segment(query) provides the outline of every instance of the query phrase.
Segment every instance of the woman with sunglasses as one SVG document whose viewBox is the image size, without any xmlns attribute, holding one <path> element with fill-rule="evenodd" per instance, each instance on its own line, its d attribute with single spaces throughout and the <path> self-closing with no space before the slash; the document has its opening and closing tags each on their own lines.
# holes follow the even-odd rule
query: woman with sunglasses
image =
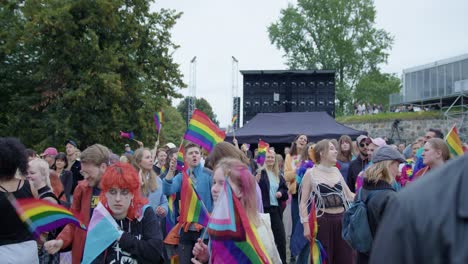
<svg viewBox="0 0 468 264">
<path fill-rule="evenodd" d="M 139 176 L 137 172 L 131 165 L 124 163 L 117 163 L 107 168 L 101 179 L 101 192 L 99 200 L 111 214 L 116 222 L 123 232 L 119 238 L 91 263 L 161 263 L 163 254 L 162 234 L 155 213 L 149 206 L 145 206 L 148 201 L 143 197 L 141 193 Z"/>
</svg>

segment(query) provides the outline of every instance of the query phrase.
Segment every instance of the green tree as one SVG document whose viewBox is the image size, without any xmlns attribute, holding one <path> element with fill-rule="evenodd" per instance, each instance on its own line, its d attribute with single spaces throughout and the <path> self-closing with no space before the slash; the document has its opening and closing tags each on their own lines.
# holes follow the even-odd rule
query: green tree
<svg viewBox="0 0 468 264">
<path fill-rule="evenodd" d="M 206 114 L 215 124 L 219 126 L 219 123 L 217 119 L 217 115 L 213 112 L 213 110 L 211 106 L 207 100 L 203 98 L 196 98 L 195 104 L 196 108 L 200 110 Z M 182 116 L 186 123 L 187 121 L 187 117 L 188 109 L 187 111 L 189 97 L 185 97 L 184 100 L 181 101 L 177 107 L 177 109 Z"/>
<path fill-rule="evenodd" d="M 163 109 L 164 119 L 162 126 L 160 140 L 161 144 L 159 145 L 162 146 L 167 143 L 171 142 L 178 146 L 179 145 L 186 130 L 186 125 L 184 120 L 179 112 L 176 108 L 171 106 L 168 106 Z"/>
<path fill-rule="evenodd" d="M 185 87 L 177 64 L 173 61 L 172 52 L 179 47 L 172 43 L 170 31 L 181 14 L 171 10 L 150 11 L 151 1 L 131 0 L 103 0 L 99 1 L 83 0 L 27 0 L 23 1 L 8 1 L 0 3 L 0 22 L 2 29 L 0 44 L 0 77 L 7 77 L 5 82 L 0 82 L 0 90 L 9 92 L 7 98 L 1 101 L 2 105 L 0 134 L 18 136 L 27 145 L 42 148 L 48 145 L 62 146 L 66 138 L 75 138 L 82 147 L 99 142 L 111 147 L 121 147 L 119 131 L 134 131 L 137 139 L 146 142 L 154 142 L 156 138 L 152 117 L 155 111 L 168 104 L 170 99 L 180 97 L 174 87 Z M 12 27 L 11 32 L 3 32 L 3 22 Z"/>
<path fill-rule="evenodd" d="M 346 107 L 351 106 L 352 100 L 350 96 L 361 76 L 370 70 L 378 69 L 379 64 L 386 62 L 393 40 L 389 33 L 375 27 L 375 19 L 376 13 L 373 0 L 298 0 L 297 6 L 290 4 L 287 8 L 282 10 L 279 20 L 268 27 L 270 41 L 279 49 L 284 51 L 288 66 L 292 69 L 336 69 L 336 96 L 338 100 L 338 106 L 337 113 L 343 113 Z"/>
<path fill-rule="evenodd" d="M 376 70 L 363 76 L 359 81 L 356 86 L 354 93 L 354 97 L 356 101 L 361 102 L 376 104 L 382 104 L 386 110 L 389 104 L 389 95 L 395 93 L 399 93 L 401 88 L 401 80 L 394 75 L 385 73 L 383 74 Z"/>
</svg>

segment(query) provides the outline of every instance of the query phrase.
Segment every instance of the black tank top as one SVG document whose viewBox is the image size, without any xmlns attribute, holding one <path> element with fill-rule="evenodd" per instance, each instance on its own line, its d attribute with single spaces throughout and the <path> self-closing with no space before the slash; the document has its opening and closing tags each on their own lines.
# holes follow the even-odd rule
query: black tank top
<svg viewBox="0 0 468 264">
<path fill-rule="evenodd" d="M 9 244 L 13 244 L 28 241 L 34 239 L 32 235 L 28 230 L 26 226 L 20 219 L 16 213 L 15 209 L 8 200 L 7 196 L 7 190 L 0 188 L 0 210 L 1 214 L 0 221 L 0 246 Z M 17 198 L 34 198 L 28 181 L 21 180 L 18 185 L 17 190 L 11 193 Z M 22 182 L 24 183 L 22 187 L 20 187 Z"/>
</svg>

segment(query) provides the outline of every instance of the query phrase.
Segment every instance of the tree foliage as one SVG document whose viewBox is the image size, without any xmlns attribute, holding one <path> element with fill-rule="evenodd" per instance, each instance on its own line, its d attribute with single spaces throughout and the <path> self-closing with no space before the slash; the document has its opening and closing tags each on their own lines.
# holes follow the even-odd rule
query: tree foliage
<svg viewBox="0 0 468 264">
<path fill-rule="evenodd" d="M 361 78 L 357 84 L 354 93 L 354 97 L 356 101 L 361 102 L 376 104 L 382 104 L 386 109 L 389 103 L 389 95 L 395 93 L 399 93 L 401 88 L 401 80 L 397 77 L 391 74 L 383 74 L 378 71 L 372 71 Z"/>
<path fill-rule="evenodd" d="M 288 66 L 292 69 L 331 69 L 336 70 L 338 108 L 337 112 L 342 113 L 347 105 L 351 105 L 352 101 L 349 95 L 354 89 L 355 85 L 362 75 L 371 70 L 378 69 L 379 64 L 386 62 L 393 40 L 389 33 L 375 27 L 375 21 L 376 11 L 372 0 L 298 0 L 296 6 L 290 4 L 287 8 L 282 10 L 279 20 L 268 27 L 270 41 L 279 49 L 284 51 Z"/>
<path fill-rule="evenodd" d="M 4 80 L 0 84 L 1 94 L 8 93 L 0 102 L 0 134 L 20 137 L 26 145 L 41 148 L 50 145 L 61 147 L 67 138 L 73 138 L 83 147 L 99 142 L 113 148 L 120 144 L 119 131 L 133 131 L 138 139 L 145 142 L 154 142 L 156 138 L 152 117 L 155 112 L 168 104 L 171 97 L 180 97 L 173 87 L 184 87 L 178 67 L 172 58 L 172 53 L 177 47 L 171 40 L 170 31 L 181 14 L 171 10 L 149 11 L 151 1 L 135 0 L 27 0 L 23 1 L 5 1 L 0 4 L 0 23 L 2 28 L 0 38 L 0 77 Z"/>
<path fill-rule="evenodd" d="M 219 121 L 217 120 L 217 116 L 213 111 L 213 110 L 211 106 L 207 100 L 203 98 L 196 98 L 195 104 L 196 108 L 200 110 L 206 114 L 215 124 L 219 126 Z M 177 107 L 177 109 L 187 123 L 188 103 L 189 97 L 185 97 L 184 100 L 181 101 Z"/>
</svg>

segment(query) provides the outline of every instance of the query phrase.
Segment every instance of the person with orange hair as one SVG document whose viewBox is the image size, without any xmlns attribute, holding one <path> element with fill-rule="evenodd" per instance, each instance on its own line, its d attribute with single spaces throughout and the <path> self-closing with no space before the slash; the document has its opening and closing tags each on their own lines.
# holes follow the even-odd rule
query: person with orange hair
<svg viewBox="0 0 468 264">
<path fill-rule="evenodd" d="M 150 206 L 146 205 L 148 202 L 146 198 L 142 196 L 140 188 L 140 180 L 137 172 L 130 164 L 124 163 L 117 163 L 108 167 L 101 179 L 101 193 L 99 199 L 106 209 L 107 208 L 123 232 L 121 236 L 93 261 L 93 263 L 159 263 L 163 261 L 162 257 L 163 253 L 162 234 L 157 221 L 156 215 Z"/>
</svg>

